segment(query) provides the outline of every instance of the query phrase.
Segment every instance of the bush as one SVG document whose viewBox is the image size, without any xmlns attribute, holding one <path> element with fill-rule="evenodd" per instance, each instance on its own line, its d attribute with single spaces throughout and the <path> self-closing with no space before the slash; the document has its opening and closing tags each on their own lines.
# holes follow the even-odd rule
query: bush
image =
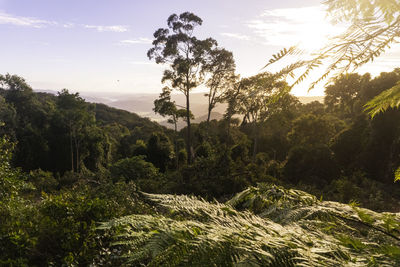
<svg viewBox="0 0 400 267">
<path fill-rule="evenodd" d="M 29 175 L 29 179 L 33 184 L 38 191 L 40 192 L 44 192 L 48 193 L 53 191 L 56 190 L 56 189 L 58 185 L 58 181 L 54 178 L 52 173 L 51 172 L 47 172 L 40 169 L 30 171 Z"/>
<path fill-rule="evenodd" d="M 292 148 L 288 156 L 287 161 L 284 167 L 284 176 L 290 183 L 296 184 L 301 181 L 306 183 L 315 184 L 322 187 L 339 176 L 339 169 L 333 157 L 332 151 L 325 145 L 303 145 Z"/>
<path fill-rule="evenodd" d="M 161 175 L 156 167 L 151 163 L 144 160 L 144 156 L 135 156 L 131 158 L 122 159 L 110 167 L 111 176 L 114 181 L 127 181 L 125 182 L 134 181 L 140 188 L 140 189 L 146 192 L 154 192 L 158 190 L 158 187 L 162 186 L 160 178 L 161 178 Z"/>
<path fill-rule="evenodd" d="M 207 142 L 204 142 L 196 148 L 195 153 L 196 157 L 201 157 L 206 158 L 212 155 L 212 149 L 211 145 Z"/>
<path fill-rule="evenodd" d="M 134 156 L 134 157 L 122 159 L 117 162 L 110 167 L 111 174 L 114 180 L 118 180 L 122 178 L 122 180 L 129 182 L 130 181 L 136 181 L 140 179 L 155 179 L 158 175 L 158 171 L 156 167 L 152 163 L 145 161 L 143 156 Z"/>
</svg>

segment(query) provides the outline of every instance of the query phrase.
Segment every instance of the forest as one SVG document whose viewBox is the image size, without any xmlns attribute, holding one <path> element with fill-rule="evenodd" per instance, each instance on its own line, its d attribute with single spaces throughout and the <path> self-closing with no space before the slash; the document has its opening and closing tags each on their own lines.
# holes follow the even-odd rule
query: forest
<svg viewBox="0 0 400 267">
<path fill-rule="evenodd" d="M 138 115 L 101 104 L 87 102 L 78 94 L 63 89 L 57 95 L 35 92 L 22 76 L 0 73 L 0 266 L 396 266 L 400 265 L 400 190 L 397 182 L 400 163 L 400 114 L 398 96 L 400 68 L 376 76 L 347 71 L 338 73 L 326 84 L 324 101 L 303 104 L 292 93 L 289 78 L 300 68 L 313 69 L 321 59 L 332 58 L 331 52 L 322 51 L 318 59 L 299 61 L 275 73 L 265 70 L 254 76 L 242 78 L 236 74 L 233 53 L 221 47 L 213 38 L 199 39 L 192 32 L 203 23 L 199 16 L 187 12 L 167 18 L 167 28 L 156 30 L 148 58 L 167 67 L 161 78 L 165 86 L 154 104 L 154 111 L 168 119 L 171 129 Z M 190 110 L 190 92 L 201 84 L 207 86 L 208 120 L 192 124 L 194 117 Z M 213 108 L 223 102 L 228 106 L 222 120 L 209 119 Z M 349 64 L 359 64 L 374 47 L 373 39 L 368 49 L 350 61 L 345 57 Z M 175 92 L 185 94 L 186 107 L 177 106 L 170 96 Z M 291 47 L 274 55 L 267 65 L 272 64 L 295 51 Z M 327 1 L 332 9 L 340 9 L 335 0 Z M 178 130 L 176 124 L 182 119 L 187 127 Z M 345 6 L 350 21 L 353 8 Z M 342 38 L 354 37 L 354 33 Z"/>
</svg>

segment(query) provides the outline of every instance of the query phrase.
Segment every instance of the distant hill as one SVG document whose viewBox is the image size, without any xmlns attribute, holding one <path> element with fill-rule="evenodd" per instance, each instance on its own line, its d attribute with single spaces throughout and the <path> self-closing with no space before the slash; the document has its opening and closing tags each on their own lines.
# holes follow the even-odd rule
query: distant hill
<svg viewBox="0 0 400 267">
<path fill-rule="evenodd" d="M 147 117 L 154 121 L 161 122 L 166 119 L 161 116 L 153 112 L 154 100 L 158 98 L 159 94 L 126 94 L 107 92 L 106 93 L 100 92 L 89 93 L 85 92 L 80 94 L 86 101 L 94 103 L 102 103 L 108 106 L 124 110 L 135 113 L 143 117 Z M 204 95 L 204 93 L 193 93 L 191 96 L 191 108 L 192 112 L 196 118 L 204 116 L 207 112 L 207 99 Z M 177 105 L 185 106 L 185 98 L 183 94 L 174 94 L 172 97 L 177 104 Z M 225 103 L 217 106 L 214 110 L 215 113 L 224 114 L 226 107 Z M 58 91 L 37 89 L 34 91 L 53 94 L 57 94 Z"/>
<path fill-rule="evenodd" d="M 134 112 L 135 108 L 131 109 L 124 109 L 121 104 L 115 105 L 110 104 L 115 102 L 118 103 L 122 102 L 122 96 L 118 96 L 118 98 L 113 98 L 114 94 L 111 93 L 107 94 L 95 93 L 92 95 L 80 94 L 80 96 L 90 103 L 97 103 L 95 110 L 96 117 L 97 121 L 106 124 L 111 124 L 116 122 L 126 127 L 131 130 L 137 127 L 141 127 L 145 129 L 149 132 L 159 130 L 163 130 L 161 126 L 151 118 L 147 118 L 141 114 Z M 54 95 L 57 95 L 57 91 L 49 90 L 33 90 L 38 93 L 38 96 L 42 98 L 49 97 L 54 98 Z M 149 105 L 149 102 L 139 102 L 142 106 L 140 109 L 142 109 L 144 104 Z"/>
<path fill-rule="evenodd" d="M 213 120 L 219 120 L 223 118 L 223 114 L 218 112 L 212 112 L 210 117 L 212 121 Z M 204 115 L 199 117 L 195 117 L 195 119 L 190 122 L 194 123 L 199 123 L 207 120 L 207 114 Z M 173 125 L 167 122 L 167 120 L 166 120 L 158 122 L 161 125 L 169 128 L 173 128 Z M 185 127 L 187 123 L 181 120 L 179 122 L 178 120 L 177 126 L 178 130 L 179 130 Z"/>
<path fill-rule="evenodd" d="M 172 125 L 168 123 L 166 118 L 154 113 L 153 108 L 154 106 L 153 101 L 158 98 L 158 94 L 143 94 L 138 93 L 126 94 L 107 92 L 96 92 L 88 94 L 87 92 L 80 94 L 86 101 L 94 103 L 102 103 L 115 108 L 124 110 L 135 113 L 143 117 L 148 118 L 159 123 L 160 124 L 167 127 L 172 128 Z M 195 117 L 194 123 L 198 123 L 202 121 L 206 120 L 208 103 L 207 97 L 204 96 L 204 93 L 191 93 L 191 110 Z M 221 119 L 227 106 L 226 104 L 220 104 L 215 107 L 211 116 L 211 119 Z M 315 101 L 323 102 L 323 96 L 299 96 L 299 101 L 305 104 Z M 183 94 L 175 94 L 171 97 L 176 101 L 177 105 L 185 106 L 185 98 Z M 56 94 L 56 91 L 48 90 L 36 90 L 36 91 Z M 182 129 L 186 124 L 182 121 L 178 123 L 178 129 Z"/>
</svg>

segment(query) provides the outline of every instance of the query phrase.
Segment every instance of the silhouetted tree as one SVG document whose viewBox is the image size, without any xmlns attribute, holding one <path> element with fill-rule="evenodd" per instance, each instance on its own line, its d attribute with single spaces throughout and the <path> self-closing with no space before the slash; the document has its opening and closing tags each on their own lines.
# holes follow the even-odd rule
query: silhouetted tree
<svg viewBox="0 0 400 267">
<path fill-rule="evenodd" d="M 186 115 L 186 111 L 183 109 L 178 109 L 176 104 L 175 101 L 171 101 L 171 89 L 168 87 L 164 87 L 161 92 L 158 99 L 154 100 L 154 106 L 153 110 L 154 112 L 159 114 L 164 117 L 169 115 L 168 123 L 170 123 L 174 125 L 174 130 L 176 134 L 177 132 L 177 123 L 179 119 L 180 118 L 184 118 Z"/>
<path fill-rule="evenodd" d="M 237 77 L 235 75 L 235 64 L 232 53 L 222 48 L 217 48 L 210 51 L 208 60 L 205 66 L 205 70 L 209 73 L 210 76 L 206 83 L 207 87 L 209 88 L 209 92 L 204 96 L 208 97 L 208 105 L 207 124 L 209 123 L 212 110 L 213 110 L 217 103 L 222 102 L 224 99 L 225 92 L 229 91 L 233 87 Z"/>
<path fill-rule="evenodd" d="M 191 130 L 190 95 L 191 90 L 199 85 L 203 81 L 204 73 L 203 65 L 206 63 L 206 57 L 213 47 L 217 45 L 216 40 L 209 38 L 204 40 L 200 40 L 193 35 L 193 32 L 196 27 L 202 24 L 202 19 L 190 12 L 186 12 L 179 15 L 173 14 L 167 19 L 168 28 L 160 28 L 154 34 L 153 48 L 150 49 L 147 54 L 150 59 L 155 59 L 156 63 L 165 63 L 169 64 L 169 69 L 164 71 L 162 81 L 170 83 L 171 87 L 182 92 L 186 98 L 187 148 L 188 156 L 188 163 L 192 163 L 193 150 L 191 140 Z"/>
</svg>

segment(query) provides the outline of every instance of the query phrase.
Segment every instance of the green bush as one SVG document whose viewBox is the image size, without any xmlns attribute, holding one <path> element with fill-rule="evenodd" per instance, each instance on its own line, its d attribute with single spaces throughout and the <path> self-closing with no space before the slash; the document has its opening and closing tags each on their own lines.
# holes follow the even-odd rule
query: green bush
<svg viewBox="0 0 400 267">
<path fill-rule="evenodd" d="M 31 181 L 35 187 L 39 192 L 39 193 L 43 191 L 44 192 L 48 193 L 53 191 L 56 190 L 56 189 L 58 185 L 58 181 L 56 180 L 51 172 L 40 170 L 42 169 L 38 169 L 29 172 L 29 181 Z"/>
<path fill-rule="evenodd" d="M 303 145 L 292 148 L 288 155 L 286 163 L 284 167 L 284 177 L 291 183 L 296 184 L 300 182 L 318 185 L 318 186 L 322 187 L 330 182 L 339 176 L 339 169 L 337 164 L 333 157 L 332 151 L 325 145 Z"/>
</svg>

